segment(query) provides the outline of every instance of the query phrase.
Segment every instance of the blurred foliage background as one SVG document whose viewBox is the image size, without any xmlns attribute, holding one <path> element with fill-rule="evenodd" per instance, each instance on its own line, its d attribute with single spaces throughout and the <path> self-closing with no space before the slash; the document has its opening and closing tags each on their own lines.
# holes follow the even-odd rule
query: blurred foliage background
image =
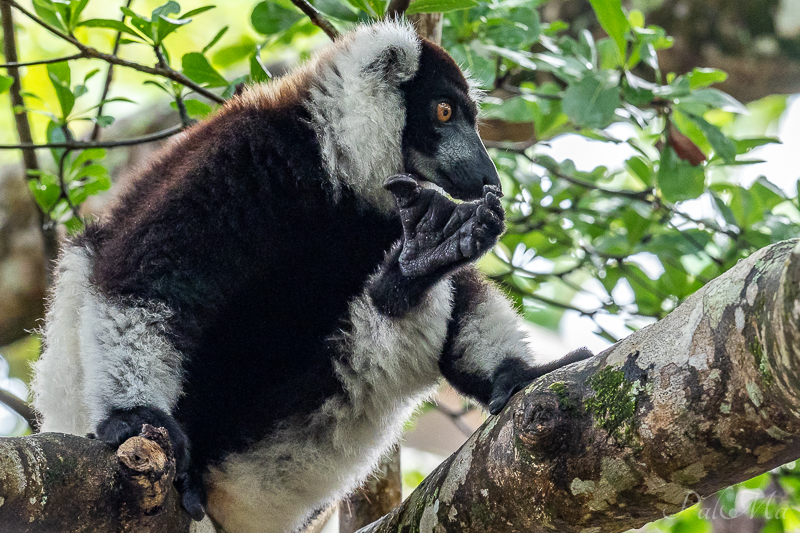
<svg viewBox="0 0 800 533">
<path fill-rule="evenodd" d="M 800 234 L 797 152 L 800 147 L 800 93 L 800 0 L 415 0 L 406 13 L 443 13 L 442 44 L 486 91 L 480 128 L 503 181 L 509 229 L 496 249 L 482 260 L 480 267 L 503 287 L 535 329 L 537 343 L 550 358 L 585 344 L 595 351 L 666 315 L 693 292 L 759 248 Z M 80 231 L 86 219 L 98 215 L 129 169 L 145 162 L 163 140 L 210 114 L 243 83 L 268 82 L 325 45 L 329 38 L 289 0 L 229 0 L 216 6 L 197 1 L 35 0 L 3 5 L 5 62 L 9 63 L 9 38 L 15 33 L 19 63 L 21 88 L 12 87 L 14 68 L 0 71 L 0 306 L 0 389 L 25 399 L 29 362 L 38 356 L 37 326 L 54 251 L 52 236 Z M 670 532 L 779 532 L 800 530 L 800 467 L 792 463 L 707 499 L 687 511 L 643 529 Z M 316 0 L 310 3 L 339 31 L 386 15 L 386 0 Z M 423 409 L 416 430 L 430 411 L 438 409 L 464 436 L 482 417 L 453 399 Z M 35 165 L 21 156 L 16 115 L 29 119 L 32 141 L 57 145 L 36 151 Z M 419 482 L 440 456 L 405 455 L 404 481 L 410 487 Z M 28 425 L 11 411 L 2 410 L 0 434 L 24 434 Z M 97 58 L 92 49 L 122 59 L 109 75 L 109 59 Z M 7 12 L 14 12 L 13 33 L 7 23 Z M 696 495 L 687 495 L 687 508 L 698 501 Z"/>
</svg>

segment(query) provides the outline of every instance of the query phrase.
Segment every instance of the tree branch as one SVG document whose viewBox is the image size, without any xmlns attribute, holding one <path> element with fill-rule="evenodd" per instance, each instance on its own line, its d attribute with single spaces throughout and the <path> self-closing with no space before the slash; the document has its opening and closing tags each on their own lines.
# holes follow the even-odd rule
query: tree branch
<svg viewBox="0 0 800 533">
<path fill-rule="evenodd" d="M 324 31 L 330 39 L 335 41 L 340 35 L 334 26 L 313 6 L 305 0 L 291 0 L 294 5 L 299 8 L 302 12 L 308 16 L 312 23 Z"/>
<path fill-rule="evenodd" d="M 17 62 L 0 64 L 0 68 L 8 69 L 29 66 L 36 66 L 56 63 L 84 58 L 88 57 L 81 53 L 80 53 L 69 56 L 25 62 Z"/>
<path fill-rule="evenodd" d="M 114 64 L 109 64 L 107 71 L 103 89 L 95 117 L 98 119 L 102 116 L 104 104 L 110 90 L 111 84 L 113 80 L 114 68 Z M 96 141 L 99 139 L 101 131 L 101 126 L 98 120 L 96 121 L 93 127 L 91 135 L 89 136 L 90 141 Z M 117 31 L 111 55 L 116 57 L 118 54 L 122 35 L 122 31 Z M 133 0 L 127 0 L 126 7 L 130 8 Z M 122 15 L 121 22 L 125 21 L 126 15 Z"/>
<path fill-rule="evenodd" d="M 794 239 L 764 248 L 704 287 L 666 318 L 633 334 L 594 358 L 548 374 L 516 396 L 499 416 L 492 417 L 452 456 L 430 475 L 400 507 L 360 533 L 396 532 L 401 530 L 479 532 L 545 531 L 608 533 L 622 532 L 681 510 L 704 496 L 800 457 L 800 242 Z"/>
<path fill-rule="evenodd" d="M 24 150 L 47 149 L 61 149 L 78 150 L 92 148 L 114 148 L 148 143 L 163 139 L 177 134 L 186 129 L 184 125 L 179 125 L 158 132 L 134 138 L 115 141 L 73 141 L 46 143 L 37 144 L 35 143 L 25 143 L 13 145 L 0 145 L 0 150 L 12 150 L 17 149 Z"/>
<path fill-rule="evenodd" d="M 24 102 L 21 92 L 21 80 L 17 66 L 7 66 L 9 76 L 14 79 L 9 91 L 11 103 L 14 110 L 14 115 L 17 132 L 21 143 L 28 146 L 22 149 L 23 153 L 23 162 L 26 178 L 29 171 L 39 170 L 38 159 L 32 146 L 33 140 L 27 114 L 24 110 Z M 45 279 L 49 286 L 52 281 L 54 263 L 58 255 L 58 238 L 55 226 L 50 218 L 32 198 L 38 211 L 40 232 L 42 237 Z M 12 65 L 18 62 L 16 43 L 12 11 L 9 5 L 4 2 L 0 2 L 0 15 L 2 19 L 3 35 L 3 48 L 5 57 Z"/>
<path fill-rule="evenodd" d="M 179 497 L 173 487 L 175 464 L 166 430 L 145 425 L 142 434 L 126 441 L 116 451 L 102 442 L 82 437 L 53 433 L 25 437 L 0 439 L 0 456 L 3 460 L 0 494 L 3 504 L 0 508 L 0 530 L 32 533 L 53 533 L 67 531 L 92 531 L 98 533 L 135 532 L 140 533 L 189 532 L 190 517 L 180 508 Z"/>
<path fill-rule="evenodd" d="M 0 402 L 16 413 L 26 421 L 28 425 L 34 433 L 38 431 L 38 422 L 32 409 L 22 400 L 13 394 L 3 389 L 0 389 Z"/>
<path fill-rule="evenodd" d="M 142 72 L 171 79 L 187 87 L 213 101 L 219 103 L 225 103 L 224 99 L 194 82 L 179 72 L 167 67 L 150 67 L 122 59 L 114 55 L 101 52 L 80 42 L 75 38 L 58 30 L 35 15 L 13 0 L 0 0 L 1 3 L 12 6 L 34 22 L 43 27 L 61 39 L 68 42 L 80 50 L 85 57 L 102 60 L 113 65 L 118 65 Z"/>
<path fill-rule="evenodd" d="M 405 12 L 408 8 L 410 4 L 410 0 L 391 0 L 387 7 L 386 14 L 386 18 L 391 19 L 397 19 L 403 16 Z"/>
</svg>

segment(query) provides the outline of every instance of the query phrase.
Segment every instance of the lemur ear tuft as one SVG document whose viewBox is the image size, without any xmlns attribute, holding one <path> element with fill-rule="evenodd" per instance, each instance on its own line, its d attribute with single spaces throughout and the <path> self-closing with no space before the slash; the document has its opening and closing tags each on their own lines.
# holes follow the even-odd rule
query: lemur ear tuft
<svg viewBox="0 0 800 533">
<path fill-rule="evenodd" d="M 418 70 L 421 45 L 420 40 L 410 24 L 397 21 L 387 21 L 368 26 L 364 26 L 355 32 L 351 50 L 356 56 L 360 56 L 360 64 L 363 75 L 377 75 L 386 80 L 395 83 L 400 83 L 410 80 Z"/>
</svg>

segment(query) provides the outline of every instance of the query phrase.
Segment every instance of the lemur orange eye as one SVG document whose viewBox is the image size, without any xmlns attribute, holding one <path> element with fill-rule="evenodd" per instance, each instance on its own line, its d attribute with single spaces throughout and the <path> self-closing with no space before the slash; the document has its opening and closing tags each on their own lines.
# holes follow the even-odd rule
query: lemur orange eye
<svg viewBox="0 0 800 533">
<path fill-rule="evenodd" d="M 448 103 L 442 102 L 437 105 L 437 119 L 441 122 L 445 122 L 449 121 L 452 116 L 452 108 Z"/>
</svg>

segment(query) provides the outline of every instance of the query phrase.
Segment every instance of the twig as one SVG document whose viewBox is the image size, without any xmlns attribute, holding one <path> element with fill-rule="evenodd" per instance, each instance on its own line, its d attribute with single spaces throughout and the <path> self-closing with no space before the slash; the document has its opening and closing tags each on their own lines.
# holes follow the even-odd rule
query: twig
<svg viewBox="0 0 800 533">
<path fill-rule="evenodd" d="M 38 422 L 33 410 L 22 400 L 13 394 L 3 389 L 0 389 L 0 400 L 3 404 L 23 418 L 34 433 L 38 432 Z"/>
<path fill-rule="evenodd" d="M 546 167 L 539 162 L 538 158 L 531 157 L 524 153 L 521 154 L 535 164 L 542 166 L 550 173 L 557 177 L 575 185 L 591 190 L 596 190 L 605 194 L 621 197 L 629 198 L 648 202 L 648 198 L 652 196 L 652 190 L 636 191 L 614 190 L 605 188 L 601 186 L 588 182 L 579 179 L 556 170 Z"/>
<path fill-rule="evenodd" d="M 49 31 L 58 37 L 68 42 L 77 48 L 88 58 L 93 58 L 102 60 L 113 65 L 118 65 L 142 72 L 170 79 L 183 85 L 217 103 L 225 103 L 224 99 L 194 82 L 181 73 L 169 68 L 150 67 L 122 59 L 114 55 L 101 52 L 80 42 L 75 38 L 62 32 L 41 19 L 13 0 L 0 0 L 0 3 L 12 6 L 18 10 L 31 20 Z"/>
<path fill-rule="evenodd" d="M 43 65 L 85 58 L 87 57 L 84 53 L 79 53 L 74 55 L 55 58 L 23 62 L 6 63 L 0 64 L 0 68 L 8 69 L 22 67 Z"/>
<path fill-rule="evenodd" d="M 104 86 L 104 87 L 96 113 L 96 119 L 99 119 L 102 115 L 105 101 L 108 95 L 113 79 L 113 73 L 114 65 L 109 63 Z M 98 120 L 96 121 L 89 139 L 92 141 L 96 141 L 99 139 L 101 131 L 101 126 Z M 122 34 L 119 30 L 117 33 L 112 51 L 112 56 L 117 56 L 119 50 Z M 133 0 L 127 0 L 126 7 L 130 8 Z M 126 15 L 122 15 L 121 22 L 125 21 Z"/>
<path fill-rule="evenodd" d="M 24 101 L 21 94 L 21 82 L 17 66 L 7 67 L 9 76 L 13 77 L 13 82 L 9 90 L 18 136 L 23 146 L 29 145 L 23 149 L 23 162 L 27 177 L 29 171 L 39 170 L 38 160 L 34 149 L 32 136 L 27 114 L 24 108 Z M 52 282 L 52 270 L 54 262 L 58 255 L 58 238 L 55 227 L 51 222 L 50 217 L 43 210 L 34 199 L 39 215 L 39 224 L 42 237 L 44 254 L 44 268 L 47 285 Z M 18 59 L 12 11 L 10 6 L 4 2 L 0 2 L 0 14 L 2 18 L 3 36 L 3 46 L 5 58 L 12 64 L 18 63 Z"/>
<path fill-rule="evenodd" d="M 25 143 L 14 145 L 0 145 L 0 150 L 21 149 L 19 150 L 46 149 L 61 149 L 78 150 L 90 148 L 112 148 L 137 145 L 160 140 L 174 135 L 179 133 L 186 128 L 182 125 L 178 125 L 155 133 L 134 138 L 116 141 L 74 141 L 47 143 L 38 144 L 32 143 Z"/>
<path fill-rule="evenodd" d="M 408 8 L 410 4 L 410 0 L 391 0 L 387 8 L 386 14 L 386 18 L 392 19 L 392 18 L 396 19 L 402 17 L 405 12 Z"/>
<path fill-rule="evenodd" d="M 299 8 L 302 12 L 308 16 L 312 23 L 324 31 L 330 39 L 335 41 L 339 37 L 339 33 L 331 23 L 322 16 L 321 12 L 305 0 L 291 0 L 294 5 Z"/>
</svg>

